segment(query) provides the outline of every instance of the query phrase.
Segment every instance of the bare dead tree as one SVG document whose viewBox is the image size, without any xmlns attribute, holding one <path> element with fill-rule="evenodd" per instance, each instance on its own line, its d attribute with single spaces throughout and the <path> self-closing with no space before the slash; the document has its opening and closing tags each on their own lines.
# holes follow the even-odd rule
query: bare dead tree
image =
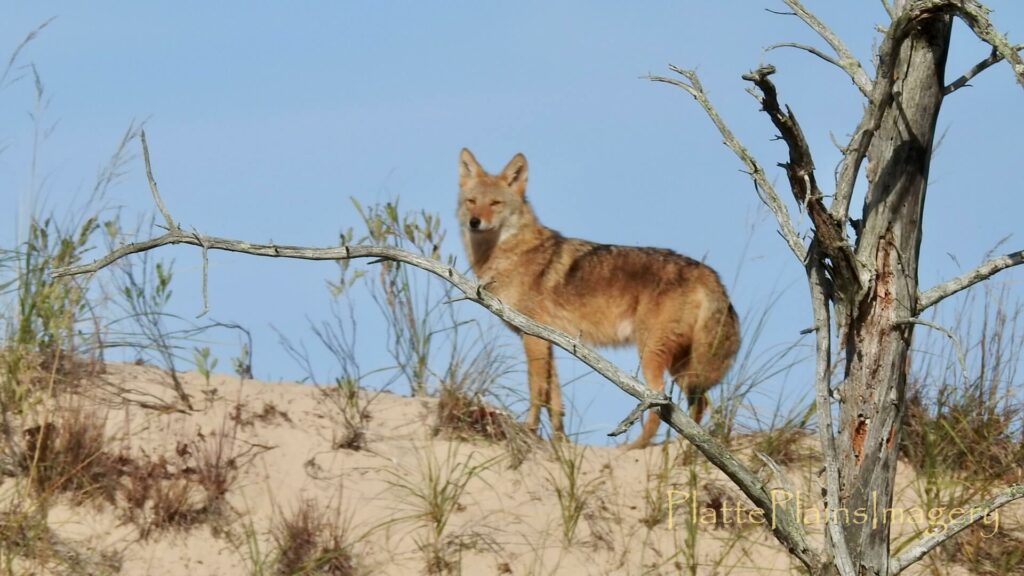
<svg viewBox="0 0 1024 576">
<path fill-rule="evenodd" d="M 826 546 L 815 550 L 794 510 L 775 501 L 765 482 L 695 423 L 663 394 L 654 392 L 574 338 L 540 324 L 503 304 L 481 286 L 439 261 L 395 248 L 361 245 L 314 248 L 251 243 L 184 231 L 171 217 L 157 189 L 144 136 L 141 141 L 152 196 L 166 222 L 167 233 L 145 241 L 124 245 L 91 263 L 53 271 L 54 276 L 91 274 L 126 256 L 170 244 L 189 244 L 202 248 L 204 263 L 204 312 L 207 251 L 223 250 L 263 256 L 323 260 L 370 258 L 405 263 L 427 271 L 451 283 L 464 295 L 520 330 L 549 341 L 571 353 L 638 400 L 638 404 L 611 434 L 622 433 L 648 409 L 657 408 L 662 418 L 717 466 L 763 511 L 776 538 L 812 574 L 895 575 L 956 534 L 1011 501 L 1024 497 L 1024 486 L 1018 484 L 975 506 L 945 531 L 923 535 L 895 557 L 889 553 L 890 519 L 883 510 L 891 506 L 898 448 L 906 402 L 907 355 L 914 325 L 929 324 L 918 317 L 923 311 L 957 292 L 1024 261 L 1024 250 L 987 261 L 968 273 L 921 292 L 916 281 L 921 237 L 921 219 L 937 115 L 943 99 L 1000 60 L 1008 61 L 1018 81 L 1024 86 L 1024 64 L 1016 48 L 992 27 L 986 7 L 974 0 L 882 0 L 891 20 L 876 54 L 874 79 L 836 34 L 797 0 L 783 0 L 792 12 L 820 35 L 836 56 L 810 45 L 786 43 L 775 46 L 802 49 L 840 68 L 867 99 L 864 114 L 843 153 L 829 207 L 816 181 L 813 156 L 794 113 L 781 105 L 771 77 L 776 69 L 766 65 L 744 76 L 790 152 L 784 165 L 794 197 L 808 215 L 812 226 L 809 244 L 802 240 L 786 206 L 757 161 L 736 138 L 707 97 L 695 71 L 672 67 L 676 77 L 650 77 L 682 88 L 697 100 L 749 172 L 759 197 L 773 211 L 785 242 L 807 272 L 817 345 L 815 383 L 819 436 L 825 458 Z M 992 54 L 949 85 L 943 83 L 952 20 L 959 17 L 983 41 L 992 46 Z M 857 226 L 847 226 L 854 185 L 867 161 L 867 195 Z M 842 361 L 841 381 L 833 387 L 833 344 L 838 347 Z M 865 522 L 842 522 L 840 511 L 865 511 Z M 832 420 L 838 402 L 838 424 Z"/>
<path fill-rule="evenodd" d="M 829 207 L 825 205 L 826 194 L 818 186 L 812 154 L 793 111 L 781 105 L 771 77 L 776 68 L 766 65 L 744 76 L 790 152 L 784 167 L 794 199 L 804 208 L 812 224 L 811 241 L 805 251 L 786 208 L 758 164 L 732 134 L 707 99 L 696 72 L 673 68 L 679 77 L 651 77 L 682 88 L 701 104 L 750 173 L 761 197 L 775 214 L 782 234 L 808 274 L 817 335 L 817 409 L 820 439 L 826 459 L 826 506 L 829 513 L 826 560 L 839 574 L 897 574 L 952 534 L 922 539 L 896 558 L 890 556 L 890 517 L 883 511 L 891 507 L 900 437 L 906 405 L 907 358 L 914 324 L 929 324 L 917 315 L 951 295 L 1024 260 L 1021 250 L 989 261 L 968 273 L 919 293 L 917 269 L 921 244 L 922 216 L 937 117 L 943 99 L 994 63 L 1007 59 L 1019 83 L 1024 84 L 1024 64 L 1016 48 L 991 26 L 988 9 L 974 0 L 907 0 L 885 5 L 891 19 L 875 56 L 875 78 L 870 78 L 840 38 L 797 0 L 783 0 L 795 15 L 821 36 L 836 56 L 811 46 L 788 43 L 772 46 L 803 49 L 841 69 L 867 99 L 864 114 L 843 153 Z M 993 49 L 991 55 L 948 86 L 943 81 L 953 18 L 958 18 Z M 850 221 L 850 201 L 864 162 L 868 188 L 861 215 Z M 842 379 L 832 389 L 832 343 L 840 348 Z M 865 522 L 840 522 L 841 512 L 867 511 Z M 1017 485 L 995 500 L 1020 497 L 1024 489 Z M 838 401 L 838 431 L 832 422 L 833 397 Z"/>
</svg>

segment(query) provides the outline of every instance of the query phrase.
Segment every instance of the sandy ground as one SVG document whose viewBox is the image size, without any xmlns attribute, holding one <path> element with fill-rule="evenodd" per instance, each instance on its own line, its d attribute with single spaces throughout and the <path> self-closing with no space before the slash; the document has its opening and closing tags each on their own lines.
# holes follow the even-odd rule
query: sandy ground
<svg viewBox="0 0 1024 576">
<path fill-rule="evenodd" d="M 150 366 L 110 365 L 103 378 L 108 384 L 79 402 L 105 416 L 111 449 L 148 460 L 182 461 L 181 450 L 219 443 L 237 472 L 218 518 L 194 526 L 154 530 L 145 537 L 119 506 L 96 500 L 79 506 L 67 500 L 51 508 L 49 520 L 57 534 L 80 549 L 119 558 L 122 574 L 217 576 L 258 573 L 257 565 L 271 574 L 275 552 L 273 528 L 307 499 L 339 526 L 343 526 L 360 574 L 426 574 L 431 550 L 439 550 L 452 573 L 533 575 L 550 574 L 689 574 L 694 566 L 697 574 L 798 574 L 796 561 L 791 560 L 736 489 L 715 469 L 677 442 L 629 453 L 613 448 L 573 445 L 582 455 L 576 487 L 582 507 L 572 542 L 566 543 L 564 512 L 571 481 L 549 444 L 534 441 L 518 467 L 507 443 L 483 440 L 454 440 L 433 433 L 437 401 L 384 393 L 360 396 L 369 417 L 365 446 L 360 451 L 335 447 L 347 435 L 340 407 L 319 387 L 292 383 L 268 383 L 214 374 L 209 385 L 195 372 L 181 375 L 198 409 L 190 413 L 152 409 L 158 398 L 170 398 L 167 374 Z M 807 458 L 784 469 L 809 509 L 820 491 L 816 459 Z M 440 528 L 425 512 L 431 491 L 454 490 L 465 486 L 452 503 L 450 519 Z M 915 507 L 913 479 L 901 471 L 899 506 Z M 1003 512 L 1001 530 L 1019 529 L 1020 505 Z M 820 524 L 810 510 L 804 514 L 810 538 L 817 544 L 821 541 Z M 912 517 L 897 526 L 903 536 L 916 532 Z M 674 501 L 671 520 L 664 513 L 670 498 Z M 747 450 L 742 457 L 750 463 L 754 458 Z"/>
</svg>

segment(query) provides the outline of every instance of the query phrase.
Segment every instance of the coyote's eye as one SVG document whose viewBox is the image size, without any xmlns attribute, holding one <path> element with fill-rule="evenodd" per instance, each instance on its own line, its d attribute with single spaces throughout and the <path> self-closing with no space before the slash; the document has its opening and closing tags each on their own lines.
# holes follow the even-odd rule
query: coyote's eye
<svg viewBox="0 0 1024 576">
<path fill-rule="evenodd" d="M 490 206 L 493 207 L 497 207 L 503 204 L 503 202 L 499 200 L 494 200 L 490 202 Z"/>
<path fill-rule="evenodd" d="M 476 199 L 472 198 L 467 198 L 466 201 L 467 204 L 471 206 L 475 206 L 477 202 Z"/>
</svg>

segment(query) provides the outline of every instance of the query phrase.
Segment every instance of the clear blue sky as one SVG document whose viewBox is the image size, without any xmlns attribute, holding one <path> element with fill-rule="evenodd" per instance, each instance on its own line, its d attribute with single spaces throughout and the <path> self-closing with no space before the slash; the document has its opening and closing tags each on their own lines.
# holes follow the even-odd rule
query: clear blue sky
<svg viewBox="0 0 1024 576">
<path fill-rule="evenodd" d="M 776 41 L 822 42 L 796 19 L 770 14 L 764 8 L 783 9 L 781 2 L 656 1 L 652 2 L 389 3 L 367 2 L 37 2 L 2 0 L 0 55 L 5 58 L 29 31 L 51 16 L 58 17 L 21 56 L 37 66 L 49 98 L 43 124 L 57 124 L 38 149 L 39 202 L 59 209 L 88 190 L 128 123 L 145 119 L 157 178 L 166 202 L 180 223 L 210 234 L 259 241 L 312 245 L 333 245 L 340 230 L 358 224 L 348 197 L 367 203 L 401 197 L 402 207 L 440 213 L 449 232 L 446 251 L 462 255 L 454 217 L 457 151 L 468 145 L 486 167 L 497 170 L 518 150 L 530 161 L 529 195 L 542 221 L 566 234 L 610 243 L 662 246 L 703 259 L 721 271 L 743 316 L 756 315 L 774 293 L 783 292 L 759 348 L 789 343 L 810 323 L 802 271 L 778 236 L 738 163 L 693 99 L 676 89 L 639 78 L 649 73 L 666 74 L 668 63 L 696 68 L 721 114 L 770 172 L 787 198 L 785 177 L 775 166 L 787 153 L 739 76 L 761 63 L 775 63 L 781 100 L 792 106 L 812 144 L 822 186 L 827 190 L 838 155 L 829 134 L 842 143 L 860 115 L 862 99 L 842 73 L 802 51 L 762 51 Z M 1005 235 L 1016 234 L 1004 248 L 1020 248 L 1024 195 L 1021 191 L 1019 140 L 1024 123 L 1024 96 L 1003 63 L 946 101 L 939 126 L 945 135 L 932 166 L 921 267 L 922 287 L 972 267 Z M 324 282 L 335 274 L 335 265 L 211 254 L 211 317 L 243 323 L 256 334 L 255 374 L 266 379 L 302 377 L 302 372 L 281 349 L 270 326 L 306 343 L 329 375 L 328 357 L 313 347 L 306 320 L 325 317 L 330 301 Z M 0 90 L 0 193 L 7 210 L 0 221 L 0 245 L 13 245 L 18 212 L 32 203 L 33 85 L 24 80 Z M 596 441 L 626 412 L 626 396 L 575 361 L 561 366 L 563 381 L 583 376 L 568 388 L 578 412 L 573 426 Z M 866 62 L 885 16 L 880 2 L 808 2 Z M 159 253 L 176 261 L 174 310 L 188 317 L 199 311 L 199 252 L 182 248 Z M 138 157 L 108 200 L 131 219 L 153 210 Z M 359 333 L 364 371 L 387 364 L 378 317 L 364 299 Z M 958 24 L 948 70 L 952 77 L 987 55 L 989 51 Z M 769 406 L 777 396 L 796 399 L 809 391 L 809 365 L 761 390 Z M 1024 4 L 1014 0 L 991 0 L 994 22 L 1020 43 Z M 213 336 L 223 369 L 237 346 L 232 335 Z M 611 355 L 629 369 L 636 367 L 635 352 L 623 349 Z M 1024 275 L 1006 273 L 1018 295 Z M 509 381 L 525 392 L 525 374 L 517 373 Z M 512 333 L 498 331 L 518 358 Z M 478 314 L 464 302 L 460 314 Z"/>
</svg>

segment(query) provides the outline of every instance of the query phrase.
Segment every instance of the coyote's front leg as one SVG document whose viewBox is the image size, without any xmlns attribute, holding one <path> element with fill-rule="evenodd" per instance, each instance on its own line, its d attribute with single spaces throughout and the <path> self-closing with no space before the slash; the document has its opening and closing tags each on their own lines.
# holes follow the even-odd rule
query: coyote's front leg
<svg viewBox="0 0 1024 576">
<path fill-rule="evenodd" d="M 529 335 L 523 335 L 523 341 L 528 368 L 528 376 L 530 403 L 526 421 L 527 428 L 536 433 L 539 428 L 540 413 L 542 406 L 547 407 L 551 423 L 553 437 L 563 436 L 563 410 L 560 389 L 554 365 L 552 346 L 549 342 Z"/>
</svg>

